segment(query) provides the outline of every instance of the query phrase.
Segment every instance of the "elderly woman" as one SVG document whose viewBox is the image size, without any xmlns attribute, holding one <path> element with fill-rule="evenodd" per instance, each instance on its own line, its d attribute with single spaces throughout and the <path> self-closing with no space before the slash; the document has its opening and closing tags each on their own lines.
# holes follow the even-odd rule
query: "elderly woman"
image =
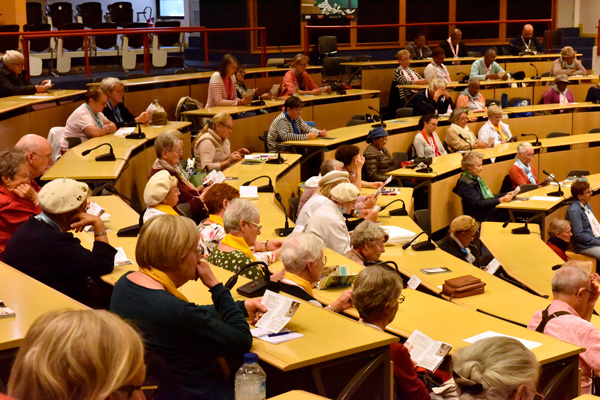
<svg viewBox="0 0 600 400">
<path fill-rule="evenodd" d="M 51 85 L 51 80 L 43 80 L 40 85 L 35 85 L 27 81 L 24 72 L 24 57 L 22 53 L 14 50 L 8 50 L 1 59 L 0 64 L 0 97 L 20 95 L 31 95 L 37 93 L 45 93 Z"/>
<path fill-rule="evenodd" d="M 249 89 L 245 82 L 246 66 L 239 64 L 235 74 L 236 80 L 236 88 L 237 94 L 239 98 L 244 98 L 246 93 Z M 259 96 L 259 95 L 255 93 L 252 100 L 265 99 L 271 99 L 271 93 L 267 92 Z"/>
<path fill-rule="evenodd" d="M 349 179 L 351 183 L 357 186 L 359 190 L 362 188 L 374 188 L 376 189 L 384 185 L 382 181 L 374 182 L 369 182 L 362 180 L 362 169 L 366 159 L 360 155 L 360 147 L 353 145 L 342 145 L 335 151 L 335 159 L 343 163 L 344 165 L 343 170 L 349 172 Z"/>
<path fill-rule="evenodd" d="M 424 91 L 420 91 L 415 97 L 413 103 L 414 111 L 414 115 L 441 114 L 448 114 L 452 112 L 454 105 L 452 100 L 447 92 L 446 83 L 444 80 L 437 78 L 433 78 L 430 82 L 428 88 Z"/>
<path fill-rule="evenodd" d="M 517 147 L 517 151 L 515 163 L 511 167 L 509 171 L 509 177 L 514 190 L 518 186 L 526 184 L 531 184 L 540 186 L 537 173 L 533 164 L 531 163 L 535 153 L 532 145 L 528 142 L 523 142 Z"/>
<path fill-rule="evenodd" d="M 218 170 L 222 170 L 242 159 L 245 155 L 250 153 L 245 147 L 231 153 L 229 137 L 232 132 L 233 126 L 233 120 L 229 114 L 223 113 L 218 113 L 205 124 L 194 145 L 194 152 L 197 169 Z"/>
<path fill-rule="evenodd" d="M 549 240 L 547 241 L 547 245 L 565 262 L 569 260 L 568 256 L 566 254 L 573 235 L 571 229 L 571 225 L 569 221 L 564 219 L 554 219 L 550 224 L 548 231 Z"/>
<path fill-rule="evenodd" d="M 353 231 L 351 237 L 350 242 L 352 249 L 345 253 L 344 256 L 353 261 L 361 265 L 368 265 L 378 262 L 381 254 L 385 252 L 385 243 L 389 238 L 388 233 L 377 224 L 371 221 L 365 220 L 358 225 Z"/>
<path fill-rule="evenodd" d="M 396 55 L 396 59 L 399 64 L 394 73 L 394 83 L 397 85 L 418 85 L 427 83 L 426 79 L 420 76 L 414 69 L 410 68 L 411 56 L 409 50 L 400 50 Z M 399 99 L 402 103 L 406 96 L 406 90 L 398 89 L 394 84 L 393 90 L 398 92 Z M 418 93 L 418 91 L 413 91 L 413 93 Z"/>
<path fill-rule="evenodd" d="M 67 120 L 65 129 L 60 140 L 61 151 L 66 152 L 69 148 L 69 144 L 66 138 L 79 138 L 81 142 L 86 141 L 91 138 L 103 136 L 114 132 L 118 129 L 115 124 L 105 117 L 102 111 L 107 105 L 107 97 L 105 92 L 99 87 L 90 87 L 84 97 L 86 101 L 72 113 Z"/>
<path fill-rule="evenodd" d="M 205 108 L 210 108 L 220 106 L 227 106 L 248 105 L 252 102 L 252 97 L 244 97 L 240 99 L 237 97 L 235 73 L 239 64 L 236 58 L 229 54 L 223 55 L 223 57 L 216 72 L 210 77 L 207 102 Z"/>
<path fill-rule="evenodd" d="M 144 192 L 144 201 L 147 207 L 143 217 L 144 222 L 157 215 L 167 214 L 174 215 L 179 215 L 174 209 L 178 202 L 179 198 L 178 180 L 174 176 L 170 175 L 168 171 L 162 170 L 152 176 L 147 183 Z"/>
<path fill-rule="evenodd" d="M 180 163 L 183 152 L 183 145 L 182 134 L 176 130 L 170 130 L 161 134 L 155 139 L 154 146 L 157 157 L 151 169 L 150 176 L 151 176 L 162 170 L 166 170 L 178 180 L 178 186 L 180 194 L 178 204 L 188 203 L 190 207 L 190 213 L 193 220 L 199 222 L 207 217 L 206 210 L 199 194 L 204 190 L 203 186 L 197 187 L 190 182 Z"/>
<path fill-rule="evenodd" d="M 364 161 L 365 181 L 370 182 L 385 181 L 387 178 L 386 173 L 395 169 L 395 165 L 392 157 L 389 152 L 385 147 L 388 139 L 388 132 L 382 127 L 378 127 L 368 132 L 366 140 L 369 145 L 368 145 L 363 154 L 365 162 Z"/>
<path fill-rule="evenodd" d="M 332 171 L 342 171 L 343 167 L 343 163 L 337 160 L 333 159 L 329 159 L 324 161 L 321 166 L 320 170 L 320 174 L 318 176 L 314 176 L 306 180 L 304 184 L 304 190 L 301 197 L 298 207 L 298 214 L 300 213 L 303 207 L 310 198 L 316 193 L 319 188 L 319 183 L 320 179 L 328 173 Z"/>
<path fill-rule="evenodd" d="M 252 338 L 246 318 L 257 310 L 267 311 L 258 298 L 235 302 L 230 293 L 215 277 L 209 264 L 203 260 L 197 248 L 199 238 L 197 226 L 190 219 L 169 215 L 162 215 L 151 219 L 142 226 L 136 246 L 136 259 L 140 270 L 124 274 L 115 285 L 111 301 L 111 311 L 134 323 L 143 335 L 147 350 L 153 351 L 162 356 L 190 399 L 234 399 L 233 384 L 224 377 L 219 366 L 218 357 L 240 357 L 251 348 Z M 189 281 L 199 279 L 211 292 L 214 304 L 200 306 L 190 302 L 178 289 Z"/>
<path fill-rule="evenodd" d="M 306 70 L 310 59 L 305 55 L 299 52 L 293 59 L 291 63 L 292 69 L 285 74 L 283 79 L 280 96 L 290 96 L 296 94 L 308 94 L 317 95 L 321 93 L 321 89 L 314 82 Z M 331 92 L 331 86 L 324 87 L 324 91 Z"/>
<path fill-rule="evenodd" d="M 326 198 L 321 206 L 313 212 L 304 228 L 304 232 L 313 233 L 320 237 L 325 243 L 328 248 L 342 255 L 350 250 L 350 239 L 345 219 L 343 214 L 350 212 L 359 194 L 358 188 L 350 183 L 342 182 L 331 189 L 329 198 Z"/>
<path fill-rule="evenodd" d="M 463 215 L 456 218 L 451 222 L 447 236 L 438 243 L 439 247 L 446 252 L 462 260 L 474 265 L 479 266 L 479 253 L 477 249 L 472 243 L 477 234 L 479 227 L 479 223 L 472 217 L 467 215 Z"/>
<path fill-rule="evenodd" d="M 439 116 L 436 114 L 428 114 L 420 117 L 419 124 L 420 131 L 414 136 L 413 145 L 416 157 L 429 157 L 433 158 L 447 154 L 447 153 L 435 131 L 438 126 Z"/>
<path fill-rule="evenodd" d="M 451 126 L 446 130 L 445 141 L 449 152 L 468 151 L 473 149 L 486 148 L 487 144 L 479 141 L 475 135 L 470 129 L 468 125 L 469 120 L 467 108 L 457 108 L 452 113 L 449 119 Z"/>
<path fill-rule="evenodd" d="M 486 143 L 488 147 L 493 147 L 498 144 L 516 141 L 516 137 L 513 139 L 509 126 L 501 121 L 503 112 L 501 107 L 494 105 L 490 105 L 487 110 L 488 120 L 480 129 L 478 132 L 478 139 L 482 142 Z"/>
<path fill-rule="evenodd" d="M 208 218 L 204 220 L 198 225 L 200 236 L 199 246 L 203 248 L 203 257 L 208 258 L 213 250 L 219 245 L 226 234 L 223 224 L 223 215 L 233 200 L 240 197 L 239 191 L 228 184 L 222 183 L 216 183 L 207 190 L 204 197 L 205 205 L 209 214 Z"/>
<path fill-rule="evenodd" d="M 586 97 L 586 102 L 590 102 L 598 104 L 600 103 L 600 81 L 599 82 L 599 83 L 589 88 Z M 599 80 L 600 80 L 600 76 L 599 75 Z"/>
<path fill-rule="evenodd" d="M 543 97 L 543 104 L 566 104 L 574 102 L 573 92 L 567 88 L 569 81 L 568 76 L 564 74 L 560 74 L 555 77 L 554 83 L 545 93 Z"/>
<path fill-rule="evenodd" d="M 146 367 L 144 363 L 144 347 L 139 333 L 131 326 L 114 314 L 101 310 L 63 310 L 49 312 L 37 318 L 31 326 L 20 347 L 13 365 L 8 386 L 8 394 L 16 398 L 35 400 L 76 398 L 80 400 L 117 399 L 127 398 L 137 400 L 145 399 L 143 385 L 146 375 Z"/>
<path fill-rule="evenodd" d="M 462 91 L 459 95 L 457 99 L 456 108 L 466 108 L 471 111 L 483 111 L 487 109 L 486 104 L 485 98 L 480 92 L 480 80 L 476 78 L 470 78 L 467 88 Z"/>
<path fill-rule="evenodd" d="M 589 183 L 584 181 L 576 181 L 571 186 L 571 192 L 573 200 L 568 208 L 566 216 L 570 222 L 572 230 L 572 239 L 575 251 L 577 252 L 600 260 L 600 224 L 594 214 L 589 204 L 593 193 Z"/>
<path fill-rule="evenodd" d="M 70 179 L 65 178 L 54 180 L 46 184 L 38 194 L 38 200 L 42 210 L 41 214 L 31 217 L 19 227 L 7 244 L 3 256 L 3 261 L 35 279 L 85 304 L 98 307 L 107 306 L 106 298 L 98 298 L 96 290 L 103 287 L 101 282 L 95 283 L 90 280 L 112 272 L 114 265 L 114 260 L 117 250 L 109 244 L 106 227 L 100 218 L 86 212 L 88 196 L 90 192 L 87 184 Z M 93 228 L 93 245 L 91 251 L 83 247 L 80 242 L 68 231 L 73 230 L 79 232 L 89 225 Z"/>
<path fill-rule="evenodd" d="M 452 372 L 459 394 L 459 400 L 491 399 L 498 400 L 527 400 L 534 399 L 536 395 L 536 387 L 539 376 L 540 367 L 535 355 L 520 342 L 514 338 L 499 336 L 479 340 L 467 347 L 461 348 L 452 355 Z"/>
<path fill-rule="evenodd" d="M 563 74 L 568 76 L 581 75 L 586 75 L 586 70 L 583 66 L 576 58 L 576 53 L 574 49 L 570 46 L 565 46 L 560 53 L 560 58 L 556 59 L 553 64 L 552 69 L 552 75 L 557 76 Z"/>
<path fill-rule="evenodd" d="M 223 225 L 226 234 L 219 245 L 211 251 L 208 261 L 215 265 L 236 273 L 244 266 L 255 261 L 262 261 L 269 264 L 280 258 L 282 241 L 278 240 L 267 240 L 260 243 L 257 238 L 261 231 L 259 209 L 249 201 L 242 199 L 233 199 L 223 215 Z M 251 279 L 256 279 L 263 275 L 258 265 L 240 273 Z"/>
<path fill-rule="evenodd" d="M 462 200 L 463 213 L 472 217 L 478 221 L 496 220 L 501 217 L 500 211 L 495 208 L 498 204 L 511 201 L 513 196 L 513 192 L 498 195 L 494 195 L 480 176 L 482 169 L 483 154 L 475 151 L 464 153 L 461 163 L 462 173 L 458 180 L 453 192 L 460 196 Z"/>
<path fill-rule="evenodd" d="M 282 247 L 281 256 L 285 270 L 285 274 L 282 280 L 277 283 L 281 291 L 299 298 L 319 307 L 324 307 L 321 303 L 314 298 L 313 291 L 313 287 L 320 281 L 323 269 L 328 259 L 322 254 L 325 246 L 323 240 L 313 234 L 301 233 L 292 233 L 285 241 Z M 326 307 L 329 311 L 340 312 L 351 306 L 350 297 L 351 291 L 345 291 L 338 299 Z"/>
<path fill-rule="evenodd" d="M 0 155 L 0 176 L 2 181 L 0 185 L 0 255 L 3 252 L 8 241 L 18 228 L 33 215 L 39 214 L 41 209 L 38 203 L 38 194 L 35 189 L 31 186 L 27 161 L 24 155 L 20 153 L 8 151 L 3 151 Z"/>
<path fill-rule="evenodd" d="M 107 95 L 107 104 L 103 111 L 104 116 L 112 122 L 118 127 L 128 126 L 139 123 L 140 124 L 146 124 L 150 122 L 153 116 L 148 112 L 144 111 L 136 118 L 125 106 L 123 102 L 124 94 L 124 84 L 117 78 L 109 77 L 102 80 L 100 87 Z"/>
<path fill-rule="evenodd" d="M 352 293 L 352 303 L 357 309 L 362 323 L 380 331 L 384 331 L 387 325 L 394 320 L 400 303 L 404 301 L 402 294 L 402 279 L 397 273 L 388 268 L 375 265 L 361 271 L 355 281 Z M 390 358 L 393 362 L 394 383 L 394 398 L 413 400 L 430 400 L 430 395 L 424 383 L 418 378 L 408 350 L 402 343 L 392 343 L 390 347 Z"/>
</svg>

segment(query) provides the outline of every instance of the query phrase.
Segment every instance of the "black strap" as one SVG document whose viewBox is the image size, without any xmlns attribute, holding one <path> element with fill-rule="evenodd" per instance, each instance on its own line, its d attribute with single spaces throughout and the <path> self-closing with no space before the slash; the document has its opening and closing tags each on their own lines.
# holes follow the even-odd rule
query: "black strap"
<svg viewBox="0 0 600 400">
<path fill-rule="evenodd" d="M 562 315 L 570 315 L 570 313 L 566 311 L 557 311 L 550 315 L 548 315 L 548 310 L 550 306 L 550 304 L 542 313 L 542 319 L 540 323 L 536 329 L 537 332 L 544 333 L 544 330 L 548 322 L 553 319 Z"/>
</svg>

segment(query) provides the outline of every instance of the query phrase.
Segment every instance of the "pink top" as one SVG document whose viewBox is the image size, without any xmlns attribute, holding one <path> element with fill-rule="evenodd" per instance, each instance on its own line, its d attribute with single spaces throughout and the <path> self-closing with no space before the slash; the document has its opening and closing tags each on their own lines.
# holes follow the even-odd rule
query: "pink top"
<svg viewBox="0 0 600 400">
<path fill-rule="evenodd" d="M 566 311 L 572 315 L 562 315 L 554 318 L 548 322 L 543 333 L 550 336 L 567 342 L 586 349 L 586 351 L 579 354 L 579 365 L 582 374 L 581 379 L 581 394 L 591 394 L 591 371 L 600 372 L 600 331 L 592 323 L 587 321 L 580 317 L 576 311 L 568 304 L 559 300 L 553 300 L 547 313 L 551 314 L 558 311 Z M 535 330 L 541 322 L 542 316 L 542 311 L 536 311 L 528 325 L 528 329 Z"/>
<path fill-rule="evenodd" d="M 291 96 L 293 93 L 294 82 L 298 84 L 298 79 L 295 74 L 293 70 L 289 70 L 284 76 L 280 96 Z M 302 75 L 302 79 L 304 83 L 304 89 L 300 88 L 300 84 L 298 89 L 308 91 L 313 90 L 318 88 L 308 73 L 305 71 Z"/>
<path fill-rule="evenodd" d="M 228 91 L 226 86 L 219 72 L 213 73 L 209 82 L 208 96 L 205 109 L 220 106 L 234 106 L 238 105 L 239 100 L 237 97 L 237 92 L 234 90 Z M 236 85 L 236 80 L 235 76 L 232 76 L 230 81 L 233 89 Z"/>
</svg>

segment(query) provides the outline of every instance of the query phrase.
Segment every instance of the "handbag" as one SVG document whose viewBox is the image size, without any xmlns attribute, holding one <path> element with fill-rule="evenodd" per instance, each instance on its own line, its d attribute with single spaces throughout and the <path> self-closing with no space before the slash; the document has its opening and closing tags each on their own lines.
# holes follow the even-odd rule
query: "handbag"
<svg viewBox="0 0 600 400">
<path fill-rule="evenodd" d="M 452 298 L 461 298 L 485 293 L 484 292 L 484 288 L 486 284 L 479 279 L 471 275 L 466 275 L 459 277 L 446 280 L 442 287 L 442 294 L 443 294 Z"/>
</svg>

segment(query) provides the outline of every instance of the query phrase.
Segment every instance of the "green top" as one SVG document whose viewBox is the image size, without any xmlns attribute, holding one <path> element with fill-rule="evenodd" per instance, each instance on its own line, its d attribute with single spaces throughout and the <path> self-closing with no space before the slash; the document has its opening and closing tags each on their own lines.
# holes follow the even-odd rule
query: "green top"
<svg viewBox="0 0 600 400">
<path fill-rule="evenodd" d="M 254 261 L 239 250 L 235 250 L 227 252 L 215 248 L 211 253 L 208 259 L 208 261 L 214 265 L 232 272 L 237 273 L 241 268 Z M 242 272 L 240 275 L 253 280 L 262 277 L 263 275 L 258 264 Z"/>
</svg>

